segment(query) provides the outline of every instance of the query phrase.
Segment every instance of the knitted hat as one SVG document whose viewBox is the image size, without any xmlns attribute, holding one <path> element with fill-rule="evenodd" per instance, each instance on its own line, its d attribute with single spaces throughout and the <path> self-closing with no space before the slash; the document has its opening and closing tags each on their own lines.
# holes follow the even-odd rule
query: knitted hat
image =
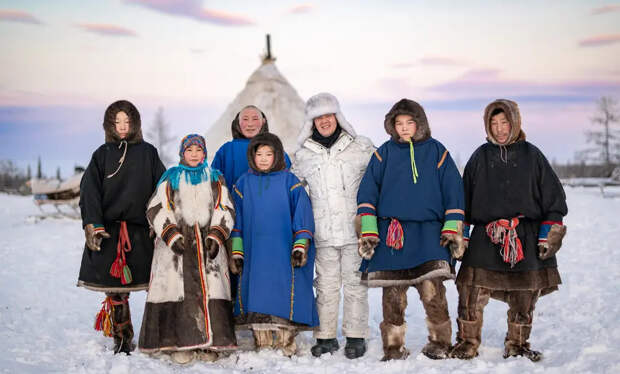
<svg viewBox="0 0 620 374">
<path fill-rule="evenodd" d="M 189 134 L 182 139 L 180 147 L 179 154 L 182 161 L 184 156 L 186 149 L 193 145 L 196 145 L 202 148 L 205 154 L 205 160 L 207 155 L 207 151 L 204 137 L 198 134 Z"/>
</svg>

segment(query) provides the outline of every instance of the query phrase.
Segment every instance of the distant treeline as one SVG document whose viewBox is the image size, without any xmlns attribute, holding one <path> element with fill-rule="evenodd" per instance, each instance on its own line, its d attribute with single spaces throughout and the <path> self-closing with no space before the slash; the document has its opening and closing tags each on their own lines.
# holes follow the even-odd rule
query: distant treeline
<svg viewBox="0 0 620 374">
<path fill-rule="evenodd" d="M 30 170 L 25 172 L 17 167 L 13 161 L 9 160 L 0 160 L 0 192 L 26 195 L 31 193 L 30 187 L 26 184 L 30 179 Z"/>
<path fill-rule="evenodd" d="M 553 163 L 552 166 L 558 177 L 562 179 L 571 178 L 609 178 L 616 167 L 620 166 L 620 164 L 616 164 L 612 163 L 608 164 L 587 164 L 584 162 L 579 163 L 573 163 L 561 164 Z"/>
</svg>

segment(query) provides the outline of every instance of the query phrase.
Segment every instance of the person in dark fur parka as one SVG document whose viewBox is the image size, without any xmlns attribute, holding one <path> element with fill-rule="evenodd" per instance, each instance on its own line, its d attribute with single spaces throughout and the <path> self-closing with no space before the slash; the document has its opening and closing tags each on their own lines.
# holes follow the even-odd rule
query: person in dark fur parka
<svg viewBox="0 0 620 374">
<path fill-rule="evenodd" d="M 146 205 L 165 169 L 154 146 L 144 141 L 142 137 L 140 114 L 133 104 L 123 99 L 110 105 L 105 112 L 103 126 L 105 133 L 105 143 L 95 151 L 81 181 L 79 202 L 86 239 L 79 275 L 78 286 L 106 293 L 103 308 L 97 316 L 95 328 L 103 330 L 104 336 L 114 336 L 115 353 L 121 351 L 127 353 L 135 348 L 132 342 L 133 332 L 128 302 L 129 292 L 148 289 L 153 251 L 153 241 L 149 234 L 149 228 L 146 216 Z"/>
<path fill-rule="evenodd" d="M 462 223 L 464 216 L 463 187 L 461 177 L 447 149 L 438 141 L 431 137 L 430 128 L 423 108 L 416 102 L 403 98 L 393 106 L 385 117 L 384 125 L 386 132 L 393 137 L 374 152 L 358 191 L 358 214 L 361 220 L 360 254 L 364 259 L 361 266 L 362 282 L 370 287 L 383 287 L 383 321 L 380 326 L 384 352 L 383 360 L 405 359 L 409 353 L 404 344 L 406 330 L 405 311 L 407 304 L 407 291 L 410 286 L 416 287 L 426 313 L 429 341 L 422 350 L 423 354 L 434 359 L 446 359 L 451 346 L 451 325 L 443 281 L 454 278 L 453 257 L 459 257 L 464 249 L 462 237 Z"/>
<path fill-rule="evenodd" d="M 484 123 L 488 141 L 474 152 L 467 164 L 464 173 L 466 212 L 466 222 L 475 225 L 456 280 L 459 295 L 457 343 L 451 353 L 452 357 L 467 359 L 475 357 L 481 342 L 481 335 L 483 310 L 489 299 L 494 298 L 508 303 L 508 330 L 505 340 L 504 358 L 523 354 L 534 362 L 542 358 L 541 352 L 530 350 L 528 340 L 532 327 L 534 307 L 538 298 L 556 290 L 561 282 L 555 256 L 566 230 L 561 221 L 567 213 L 566 197 L 559 179 L 540 150 L 525 140 L 525 134 L 521 128 L 521 117 L 517 104 L 509 100 L 501 99 L 488 104 L 484 114 Z M 469 226 L 465 225 L 465 237 L 469 237 Z"/>
</svg>

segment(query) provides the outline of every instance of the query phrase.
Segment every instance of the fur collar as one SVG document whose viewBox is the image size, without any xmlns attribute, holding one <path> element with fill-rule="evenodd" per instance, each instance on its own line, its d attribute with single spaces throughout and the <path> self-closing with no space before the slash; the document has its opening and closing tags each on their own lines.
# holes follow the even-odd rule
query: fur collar
<svg viewBox="0 0 620 374">
<path fill-rule="evenodd" d="M 431 132 L 425 112 L 422 106 L 415 101 L 404 98 L 395 104 L 385 116 L 384 127 L 387 133 L 391 136 L 393 140 L 398 141 L 399 137 L 395 129 L 395 120 L 398 115 L 404 114 L 412 116 L 416 124 L 416 132 L 413 137 L 413 142 L 420 142 L 429 139 L 431 136 Z"/>
<path fill-rule="evenodd" d="M 521 127 L 521 117 L 519 108 L 516 102 L 506 99 L 498 99 L 489 104 L 486 108 L 484 114 L 484 119 L 485 129 L 487 136 L 487 140 L 496 145 L 501 145 L 493 138 L 490 126 L 491 122 L 491 113 L 496 109 L 502 109 L 511 125 L 511 132 L 508 140 L 504 146 L 509 145 L 518 141 L 525 140 L 526 136 Z"/>
</svg>

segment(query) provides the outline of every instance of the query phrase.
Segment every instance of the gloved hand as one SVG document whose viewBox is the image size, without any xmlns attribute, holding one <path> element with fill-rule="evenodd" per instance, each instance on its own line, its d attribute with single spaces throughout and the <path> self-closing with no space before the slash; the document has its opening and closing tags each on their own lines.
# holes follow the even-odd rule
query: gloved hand
<svg viewBox="0 0 620 374">
<path fill-rule="evenodd" d="M 235 258 L 231 258 L 229 262 L 229 266 L 231 273 L 237 275 L 241 274 L 243 270 L 243 266 L 244 262 L 243 258 L 237 257 Z"/>
<path fill-rule="evenodd" d="M 211 238 L 207 238 L 206 243 L 206 248 L 209 259 L 213 260 L 217 257 L 219 250 L 219 243 L 215 240 Z"/>
<path fill-rule="evenodd" d="M 183 237 L 181 236 L 180 238 L 175 240 L 172 245 L 171 248 L 171 249 L 175 254 L 179 255 L 183 255 L 185 249 L 183 243 Z"/>
<path fill-rule="evenodd" d="M 377 237 L 372 236 L 363 237 L 358 240 L 358 252 L 361 257 L 369 261 L 373 256 L 376 248 L 380 241 L 381 240 Z"/>
<path fill-rule="evenodd" d="M 557 224 L 553 224 L 550 229 L 545 242 L 539 240 L 538 247 L 539 245 L 539 257 L 542 261 L 548 259 L 556 254 L 559 250 L 561 248 L 562 242 L 567 230 L 566 226 L 561 225 Z"/>
<path fill-rule="evenodd" d="M 89 249 L 93 251 L 101 251 L 100 245 L 102 240 L 104 239 L 110 238 L 110 235 L 103 229 L 99 228 L 95 228 L 94 224 L 88 224 L 84 226 L 84 230 L 85 234 L 86 244 Z"/>
<path fill-rule="evenodd" d="M 463 239 L 462 235 L 451 233 L 442 233 L 440 239 L 440 245 L 444 247 L 448 246 L 449 249 L 453 258 L 458 260 L 462 259 L 463 254 L 464 254 L 466 247 L 465 243 Z"/>
<path fill-rule="evenodd" d="M 293 252 L 291 256 L 291 263 L 293 267 L 304 267 L 307 262 L 307 254 L 305 251 L 297 250 Z"/>
</svg>

